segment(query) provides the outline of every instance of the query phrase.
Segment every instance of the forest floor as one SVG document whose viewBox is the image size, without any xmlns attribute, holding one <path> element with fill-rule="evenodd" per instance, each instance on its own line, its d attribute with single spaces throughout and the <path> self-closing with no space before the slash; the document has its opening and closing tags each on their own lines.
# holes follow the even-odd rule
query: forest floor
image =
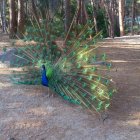
<svg viewBox="0 0 140 140">
<path fill-rule="evenodd" d="M 7 65 L 0 62 L 0 140 L 140 140 L 140 36 L 135 38 L 118 38 L 114 40 L 109 39 L 105 41 L 103 47 L 100 48 L 100 51 L 105 51 L 113 63 L 113 68 L 110 73 L 110 75 L 115 82 L 118 90 L 113 99 L 111 108 L 108 111 L 109 116 L 104 122 L 100 120 L 98 116 L 91 115 L 88 111 L 84 110 L 77 106 L 69 103 L 65 101 L 58 96 L 50 96 L 49 90 L 41 86 L 36 86 L 14 85 L 10 83 L 9 77 L 11 70 Z M 3 47 L 7 46 L 8 47 L 10 46 L 8 37 L 5 35 L 0 35 L 0 54 Z"/>
</svg>

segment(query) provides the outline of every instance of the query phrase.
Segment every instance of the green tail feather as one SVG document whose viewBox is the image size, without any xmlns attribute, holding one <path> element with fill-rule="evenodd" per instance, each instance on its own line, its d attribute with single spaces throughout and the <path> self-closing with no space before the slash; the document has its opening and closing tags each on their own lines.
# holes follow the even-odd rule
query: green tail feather
<svg viewBox="0 0 140 140">
<path fill-rule="evenodd" d="M 71 40 L 66 42 L 67 46 L 63 49 L 61 47 L 54 43 L 56 38 L 54 35 L 55 33 L 50 32 L 48 28 L 45 28 L 44 23 L 40 23 L 40 28 L 35 24 L 34 26 L 27 29 L 27 34 L 23 40 L 25 42 L 25 46 L 23 47 L 16 48 L 17 51 L 13 54 L 16 58 L 14 65 L 15 66 L 23 69 L 19 71 L 14 72 L 11 79 L 14 83 L 19 84 L 25 84 L 32 85 L 41 84 L 41 72 L 40 70 L 42 65 L 45 65 L 47 70 L 46 75 L 49 80 L 49 88 L 50 88 L 64 99 L 72 103 L 80 105 L 85 108 L 87 108 L 93 112 L 95 110 L 98 112 L 102 110 L 106 110 L 110 105 L 110 100 L 112 96 L 115 91 L 113 88 L 110 80 L 104 76 L 106 72 L 111 68 L 111 63 L 106 61 L 107 57 L 106 54 L 97 54 L 97 48 L 99 47 L 97 41 L 101 40 L 101 32 L 97 34 L 90 40 L 85 37 L 93 30 L 86 25 L 77 38 Z M 30 45 L 30 41 L 34 41 L 34 43 Z"/>
</svg>

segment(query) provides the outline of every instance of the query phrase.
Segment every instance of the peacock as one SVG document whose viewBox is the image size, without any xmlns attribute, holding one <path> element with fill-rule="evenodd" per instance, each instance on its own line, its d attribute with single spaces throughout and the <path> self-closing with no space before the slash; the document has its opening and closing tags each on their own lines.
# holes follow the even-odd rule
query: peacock
<svg viewBox="0 0 140 140">
<path fill-rule="evenodd" d="M 11 67 L 15 67 L 18 69 L 14 71 L 11 76 L 11 81 L 16 84 L 42 85 L 51 89 L 55 93 L 59 95 L 64 99 L 74 104 L 79 105 L 87 109 L 92 113 L 96 111 L 99 113 L 108 109 L 112 96 L 115 92 L 115 90 L 110 79 L 106 77 L 106 72 L 110 70 L 111 66 L 111 62 L 106 60 L 107 57 L 105 53 L 101 54 L 98 52 L 98 48 L 102 45 L 99 43 L 102 39 L 102 32 L 95 34 L 93 32 L 93 27 L 88 22 L 86 25 L 82 26 L 82 30 L 76 35 L 72 32 L 70 32 L 72 37 L 68 40 L 68 33 L 66 36 L 65 41 L 55 41 L 60 38 L 56 36 L 57 33 L 55 28 L 52 23 L 47 25 L 48 21 L 44 19 L 40 20 L 34 20 L 37 22 L 31 22 L 31 26 L 26 27 L 26 34 L 23 35 L 24 37 L 22 41 L 23 45 L 17 46 L 17 42 L 14 42 L 16 45 L 12 51 L 12 58 L 10 62 Z M 58 42 L 62 42 L 61 46 Z"/>
</svg>

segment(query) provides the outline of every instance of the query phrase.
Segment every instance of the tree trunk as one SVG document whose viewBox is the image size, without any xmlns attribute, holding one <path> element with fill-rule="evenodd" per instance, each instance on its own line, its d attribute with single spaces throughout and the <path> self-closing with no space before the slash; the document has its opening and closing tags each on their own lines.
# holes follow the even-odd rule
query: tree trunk
<svg viewBox="0 0 140 140">
<path fill-rule="evenodd" d="M 23 36 L 25 23 L 25 17 L 24 4 L 24 0 L 18 0 L 18 36 L 21 37 Z"/>
<path fill-rule="evenodd" d="M 134 29 L 133 29 L 135 17 L 134 12 L 135 14 L 135 0 L 132 0 L 132 14 L 131 19 L 132 17 L 131 24 L 131 35 L 134 35 Z"/>
<path fill-rule="evenodd" d="M 119 20 L 120 32 L 120 36 L 123 36 L 124 34 L 124 0 L 119 0 Z"/>
<path fill-rule="evenodd" d="M 77 19 L 76 20 L 77 24 L 84 24 L 82 25 L 86 24 L 86 23 L 88 19 L 88 17 L 87 12 L 85 6 L 85 0 L 77 0 L 78 6 L 78 10 Z"/>
<path fill-rule="evenodd" d="M 112 21 L 111 26 L 112 26 L 111 29 L 111 37 L 114 38 L 115 34 L 115 24 L 114 26 L 115 20 L 115 13 L 114 9 L 115 11 L 114 5 L 114 3 L 115 5 L 114 0 L 112 0 L 110 4 L 111 6 L 110 5 L 111 9 L 110 11 L 111 13 L 111 23 Z"/>
<path fill-rule="evenodd" d="M 112 38 L 114 38 L 114 15 L 112 13 L 113 9 L 112 8 L 113 4 L 112 6 L 112 1 L 108 4 L 110 4 L 109 6 L 105 0 L 103 0 L 104 6 L 108 17 L 109 25 L 109 36 Z M 111 7 L 111 8 L 110 9 L 110 7 Z"/>
<path fill-rule="evenodd" d="M 0 29 L 2 26 L 2 2 L 0 0 Z"/>
<path fill-rule="evenodd" d="M 65 0 L 64 4 L 65 6 L 65 31 L 66 33 L 69 29 L 70 25 L 70 0 Z"/>
<path fill-rule="evenodd" d="M 31 15 L 35 16 L 32 18 L 34 19 L 35 18 L 39 24 L 39 17 L 37 13 L 36 5 L 34 0 L 31 0 L 31 6 L 30 7 Z"/>
<path fill-rule="evenodd" d="M 96 17 L 97 17 L 96 9 L 96 5 L 95 0 L 91 0 L 91 2 L 93 5 L 93 17 L 95 28 L 96 33 L 98 33 L 98 28 L 97 21 Z"/>
<path fill-rule="evenodd" d="M 3 33 L 6 33 L 7 32 L 6 21 L 6 1 L 4 0 L 2 0 L 2 5 L 1 3 L 2 9 L 1 7 L 2 11 L 1 15 L 2 19 L 2 27 Z"/>
<path fill-rule="evenodd" d="M 10 38 L 14 38 L 17 31 L 17 17 L 16 8 L 16 4 L 15 0 L 9 0 L 9 7 L 10 21 Z"/>
</svg>

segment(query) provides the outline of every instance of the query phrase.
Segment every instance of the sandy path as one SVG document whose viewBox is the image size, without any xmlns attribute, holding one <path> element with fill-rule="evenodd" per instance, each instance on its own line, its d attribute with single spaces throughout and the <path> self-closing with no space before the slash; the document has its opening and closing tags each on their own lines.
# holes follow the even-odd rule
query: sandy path
<svg viewBox="0 0 140 140">
<path fill-rule="evenodd" d="M 68 103 L 57 96 L 53 97 L 49 97 L 49 90 L 41 86 L 25 86 L 23 85 L 19 86 L 11 84 L 8 77 L 10 73 L 10 70 L 1 68 L 3 67 L 1 64 L 0 71 L 0 140 L 10 140 L 10 138 L 14 138 L 16 140 L 140 140 L 140 45 L 134 46 L 130 48 L 118 45 L 113 48 L 106 45 L 107 47 L 103 46 L 102 51 L 105 50 L 109 56 L 113 61 L 114 69 L 112 69 L 111 74 L 113 78 L 116 83 L 118 89 L 118 93 L 114 97 L 112 106 L 109 111 L 109 117 L 103 124 L 96 115 L 94 116 L 90 115 L 87 111 L 83 110 L 79 107 Z M 133 38 L 132 42 L 136 41 Z"/>
</svg>

